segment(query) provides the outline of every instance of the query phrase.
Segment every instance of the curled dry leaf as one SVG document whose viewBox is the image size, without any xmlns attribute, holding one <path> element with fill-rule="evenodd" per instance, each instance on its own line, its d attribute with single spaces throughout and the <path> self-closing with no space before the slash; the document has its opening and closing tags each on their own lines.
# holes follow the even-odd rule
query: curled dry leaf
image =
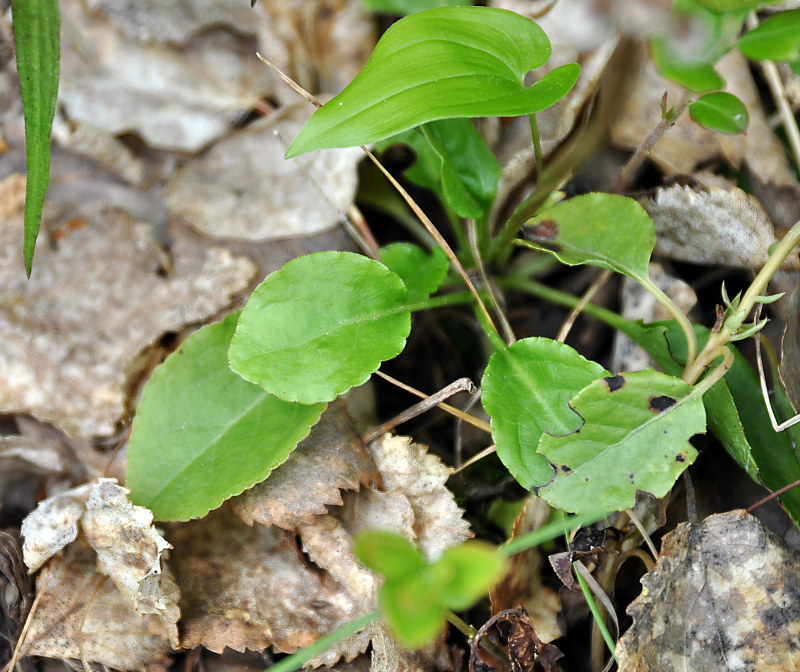
<svg viewBox="0 0 800 672">
<path fill-rule="evenodd" d="M 796 288 L 792 294 L 786 316 L 786 325 L 783 336 L 782 343 L 781 362 L 779 368 L 780 377 L 792 406 L 796 412 L 800 412 L 800 288 Z"/>
<path fill-rule="evenodd" d="M 760 269 L 768 258 L 768 249 L 775 241 L 773 226 L 758 199 L 737 188 L 728 190 L 713 188 L 701 191 L 675 185 L 670 187 L 657 189 L 655 195 L 642 203 L 654 221 L 657 235 L 655 254 L 683 262 L 728 266 L 737 268 Z"/>
<path fill-rule="evenodd" d="M 132 223 L 125 213 L 84 203 L 65 220 L 46 219 L 43 231 L 55 229 L 60 234 L 40 242 L 37 251 L 37 268 L 30 280 L 26 279 L 18 252 L 22 244 L 25 179 L 13 174 L 0 183 L 0 338 L 5 346 L 0 353 L 0 411 L 24 412 L 56 425 L 78 438 L 112 434 L 125 409 L 125 385 L 128 365 L 140 351 L 165 332 L 216 314 L 230 302 L 232 296 L 245 289 L 257 270 L 250 261 L 217 247 L 195 251 L 177 236 L 168 258 L 152 236 L 148 225 Z"/>
<path fill-rule="evenodd" d="M 166 197 L 170 211 L 201 232 L 212 237 L 260 241 L 314 234 L 336 226 L 343 218 L 353 201 L 357 184 L 356 164 L 364 155 L 360 148 L 318 152 L 284 161 L 286 146 L 298 132 L 313 110 L 312 105 L 293 105 L 283 114 L 253 124 L 228 136 L 206 153 L 188 162 L 166 185 Z"/>
<path fill-rule="evenodd" d="M 376 485 L 380 483 L 380 476 L 374 463 L 362 444 L 347 412 L 345 402 L 341 399 L 330 403 L 310 433 L 268 479 L 231 500 L 234 512 L 249 525 L 257 522 L 267 526 L 275 525 L 291 531 L 301 524 L 311 523 L 317 515 L 325 513 L 328 506 L 342 505 L 341 490 L 357 490 L 363 485 Z"/>
<path fill-rule="evenodd" d="M 542 584 L 542 557 L 538 549 L 532 548 L 511 556 L 507 572 L 505 576 L 490 593 L 491 609 L 494 615 L 521 605 L 531 620 L 538 636 L 544 642 L 550 642 L 562 636 L 558 623 L 557 615 L 561 610 L 561 604 L 556 592 Z M 531 494 L 513 524 L 511 539 L 535 530 L 545 523 L 552 510 L 544 500 Z"/>
<path fill-rule="evenodd" d="M 33 613 L 26 637 L 20 649 L 20 656 L 40 656 L 62 659 L 77 659 L 98 663 L 117 670 L 144 670 L 156 663 L 164 664 L 173 647 L 175 623 L 165 623 L 159 615 L 137 613 L 116 587 L 114 583 L 95 569 L 97 556 L 84 540 L 80 539 L 68 547 L 63 555 L 54 556 L 37 577 L 36 588 L 39 601 L 37 610 Z"/>
<path fill-rule="evenodd" d="M 796 669 L 800 664 L 800 593 L 797 589 L 800 569 L 800 557 L 752 516 L 740 510 L 711 516 L 699 524 L 684 523 L 664 538 L 657 567 L 643 578 L 643 593 L 627 608 L 634 622 L 616 646 L 620 669 L 629 672 L 668 672 L 682 670 L 714 670 L 718 672 L 732 672 L 741 670 Z"/>
<path fill-rule="evenodd" d="M 85 510 L 84 501 L 88 491 L 88 486 L 82 486 L 67 492 L 58 494 L 42 501 L 23 521 L 21 527 L 21 534 L 24 539 L 23 548 L 23 558 L 30 572 L 36 571 L 51 557 L 76 539 L 78 534 L 78 523 Z"/>
</svg>

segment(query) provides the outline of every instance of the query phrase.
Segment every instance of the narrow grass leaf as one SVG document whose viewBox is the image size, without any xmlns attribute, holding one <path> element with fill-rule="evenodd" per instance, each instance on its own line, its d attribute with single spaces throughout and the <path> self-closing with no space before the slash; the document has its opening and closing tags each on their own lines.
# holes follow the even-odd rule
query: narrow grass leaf
<svg viewBox="0 0 800 672">
<path fill-rule="evenodd" d="M 524 86 L 525 73 L 544 64 L 551 54 L 550 43 L 542 29 L 532 21 L 512 11 L 483 7 L 442 7 L 412 14 L 393 24 L 382 36 L 366 65 L 345 90 L 315 112 L 287 150 L 287 158 L 317 149 L 354 146 L 378 141 L 419 125 L 440 119 L 469 117 L 526 115 L 545 109 L 563 97 L 573 86 L 579 74 L 578 64 L 568 64 L 552 70 L 531 86 Z"/>
<path fill-rule="evenodd" d="M 246 380 L 255 383 L 284 400 L 310 404 L 321 401 L 330 401 L 353 386 L 364 383 L 383 361 L 393 358 L 402 351 L 410 330 L 410 313 L 405 309 L 408 293 L 400 277 L 378 262 L 356 254 L 345 252 L 320 252 L 292 260 L 266 278 L 250 297 L 242 313 L 230 346 L 229 357 L 230 367 Z"/>
<path fill-rule="evenodd" d="M 743 102 L 735 96 L 726 92 L 715 92 L 706 94 L 700 97 L 689 106 L 689 112 L 692 119 L 707 129 L 719 132 L 733 134 L 742 134 L 746 131 L 749 119 L 749 114 Z"/>
<path fill-rule="evenodd" d="M 126 484 L 132 491 L 131 499 L 137 504 L 150 508 L 158 520 L 184 520 L 201 517 L 230 497 L 265 479 L 273 469 L 282 463 L 318 420 L 325 404 L 303 405 L 284 401 L 243 380 L 228 368 L 227 351 L 239 315 L 231 314 L 221 322 L 204 327 L 194 334 L 158 368 L 144 390 L 133 424 L 127 458 Z"/>
<path fill-rule="evenodd" d="M 528 338 L 518 341 L 507 349 L 496 351 L 490 359 L 482 380 L 482 404 L 491 418 L 492 436 L 497 446 L 498 456 L 518 482 L 526 489 L 545 483 L 553 478 L 553 468 L 547 460 L 537 453 L 537 447 L 544 432 L 559 435 L 567 434 L 580 427 L 581 419 L 570 407 L 569 402 L 580 390 L 607 373 L 599 364 L 587 360 L 569 346 L 544 338 Z"/>
<path fill-rule="evenodd" d="M 37 236 L 41 223 L 43 205 L 49 181 L 50 165 L 50 136 L 57 98 L 60 64 L 60 14 L 57 0 L 11 0 L 12 16 L 17 68 L 25 122 L 27 177 L 24 223 L 24 257 L 26 273 L 30 277 Z"/>
</svg>

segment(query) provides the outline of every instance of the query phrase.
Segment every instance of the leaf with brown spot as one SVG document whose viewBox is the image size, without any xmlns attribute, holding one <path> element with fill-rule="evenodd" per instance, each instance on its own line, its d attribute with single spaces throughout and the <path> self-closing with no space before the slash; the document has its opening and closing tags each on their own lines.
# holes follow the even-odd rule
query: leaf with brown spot
<svg viewBox="0 0 800 672">
<path fill-rule="evenodd" d="M 328 506 L 342 505 L 341 490 L 357 490 L 363 485 L 380 485 L 380 475 L 375 464 L 361 442 L 342 400 L 338 400 L 330 404 L 310 433 L 278 468 L 264 481 L 231 500 L 234 512 L 251 526 L 255 521 L 267 526 L 274 525 L 291 530 L 302 524 L 311 523 L 316 516 L 326 512 Z"/>
<path fill-rule="evenodd" d="M 725 672 L 744 670 L 792 670 L 800 667 L 800 589 L 800 555 L 746 512 L 738 510 L 711 516 L 699 524 L 684 523 L 664 538 L 657 567 L 642 578 L 643 592 L 627 609 L 634 623 L 617 644 L 620 669 L 629 672 L 675 672 L 687 670 Z"/>
</svg>

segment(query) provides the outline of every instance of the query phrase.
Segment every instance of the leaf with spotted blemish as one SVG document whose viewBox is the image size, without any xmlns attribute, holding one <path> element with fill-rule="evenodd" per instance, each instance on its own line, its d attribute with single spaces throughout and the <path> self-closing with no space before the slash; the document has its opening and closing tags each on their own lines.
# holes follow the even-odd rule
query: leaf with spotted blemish
<svg viewBox="0 0 800 672">
<path fill-rule="evenodd" d="M 538 494 L 554 507 L 573 512 L 587 512 L 594 509 L 624 510 L 633 506 L 639 489 L 660 498 L 667 493 L 679 476 L 696 458 L 697 452 L 687 441 L 695 434 L 705 432 L 705 413 L 700 390 L 694 390 L 680 379 L 649 369 L 642 371 L 596 380 L 571 400 L 570 405 L 583 419 L 584 424 L 571 434 L 560 436 L 544 434 L 537 450 L 556 467 L 556 476 L 553 481 L 538 489 Z"/>
</svg>

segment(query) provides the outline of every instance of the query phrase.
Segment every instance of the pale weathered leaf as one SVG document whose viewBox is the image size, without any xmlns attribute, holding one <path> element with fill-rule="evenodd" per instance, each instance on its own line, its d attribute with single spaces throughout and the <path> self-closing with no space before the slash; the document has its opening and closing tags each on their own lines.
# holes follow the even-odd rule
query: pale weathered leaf
<svg viewBox="0 0 800 672">
<path fill-rule="evenodd" d="M 715 188 L 700 190 L 675 185 L 667 188 L 659 188 L 652 199 L 644 200 L 643 205 L 654 221 L 657 234 L 656 254 L 679 261 L 701 264 L 723 265 L 738 268 L 759 269 L 766 262 L 769 246 L 776 242 L 773 226 L 758 199 L 737 188 L 726 190 Z"/>
<path fill-rule="evenodd" d="M 0 183 L 0 338 L 4 345 L 0 353 L 0 411 L 25 412 L 56 425 L 78 438 L 112 434 L 125 409 L 125 386 L 128 367 L 136 354 L 164 333 L 215 314 L 229 304 L 233 295 L 245 289 L 257 270 L 250 261 L 219 248 L 198 248 L 175 228 L 169 257 L 157 244 L 148 225 L 133 223 L 125 213 L 88 200 L 75 204 L 63 218 L 46 215 L 42 231 L 52 231 L 49 244 L 39 245 L 37 272 L 27 281 L 20 260 L 24 177 L 13 174 Z"/>
<path fill-rule="evenodd" d="M 800 666 L 800 652 L 797 643 L 800 638 L 800 593 L 796 588 L 800 575 L 800 557 L 752 516 L 740 510 L 711 516 L 699 524 L 684 523 L 664 538 L 657 567 L 643 578 L 643 593 L 627 608 L 634 622 L 617 645 L 620 669 L 626 672 L 676 672 L 685 670 L 727 672 L 746 670 L 793 670 Z"/>
<path fill-rule="evenodd" d="M 77 538 L 78 532 L 78 523 L 85 509 L 83 502 L 88 491 L 86 485 L 80 488 L 59 494 L 44 500 L 22 521 L 21 534 L 24 538 L 23 549 L 24 560 L 30 572 L 37 570 L 52 556 Z"/>
<path fill-rule="evenodd" d="M 310 524 L 317 515 L 325 513 L 328 507 L 343 504 L 340 490 L 357 490 L 363 485 L 380 484 L 380 476 L 368 452 L 364 447 L 347 413 L 345 403 L 339 399 L 329 405 L 309 434 L 280 466 L 267 479 L 231 500 L 234 512 L 249 525 L 257 522 L 267 526 L 275 525 L 291 531 L 301 524 Z"/>
<path fill-rule="evenodd" d="M 288 160 L 283 158 L 287 146 L 314 109 L 305 103 L 295 105 L 278 118 L 271 118 L 252 124 L 222 140 L 208 152 L 189 161 L 171 178 L 166 187 L 166 199 L 171 212 L 199 231 L 211 237 L 260 241 L 309 235 L 332 228 L 341 222 L 353 201 L 357 184 L 356 166 L 364 154 L 359 147 L 330 152 L 317 152 Z"/>
</svg>

